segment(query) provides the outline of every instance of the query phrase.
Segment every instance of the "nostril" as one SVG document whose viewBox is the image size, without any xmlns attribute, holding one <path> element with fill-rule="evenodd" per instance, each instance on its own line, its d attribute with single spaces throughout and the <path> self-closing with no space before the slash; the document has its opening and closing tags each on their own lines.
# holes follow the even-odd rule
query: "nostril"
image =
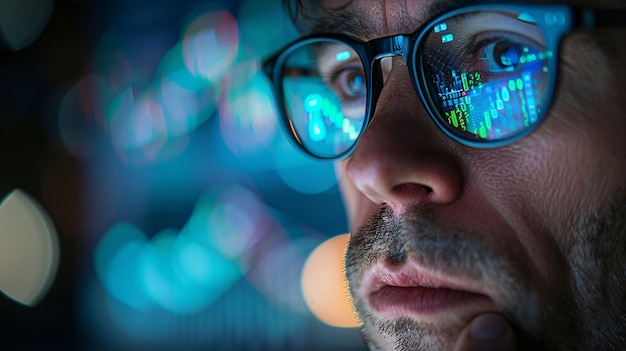
<svg viewBox="0 0 626 351">
<path fill-rule="evenodd" d="M 426 198 L 430 196 L 433 192 L 433 189 L 430 187 L 422 184 L 412 183 L 404 183 L 396 186 L 391 190 L 397 196 L 415 198 L 415 199 Z"/>
</svg>

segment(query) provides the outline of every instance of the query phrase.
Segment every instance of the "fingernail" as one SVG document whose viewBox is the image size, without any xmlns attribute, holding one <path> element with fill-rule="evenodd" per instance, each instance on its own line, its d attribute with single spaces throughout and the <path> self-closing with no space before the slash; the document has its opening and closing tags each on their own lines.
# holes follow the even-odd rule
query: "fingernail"
<svg viewBox="0 0 626 351">
<path fill-rule="evenodd" d="M 471 338 L 475 340 L 487 341 L 490 340 L 499 340 L 504 337 L 509 327 L 507 322 L 501 317 L 495 314 L 488 314 L 486 315 L 482 315 L 476 318 L 472 321 L 471 332 Z"/>
</svg>

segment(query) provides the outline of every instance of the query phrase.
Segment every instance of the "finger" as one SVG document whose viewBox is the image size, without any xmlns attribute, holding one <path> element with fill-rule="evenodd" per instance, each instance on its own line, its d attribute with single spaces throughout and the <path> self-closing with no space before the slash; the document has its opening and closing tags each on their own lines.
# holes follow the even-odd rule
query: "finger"
<svg viewBox="0 0 626 351">
<path fill-rule="evenodd" d="M 476 350 L 485 351 L 515 351 L 517 348 L 514 331 L 509 323 L 500 315 L 491 313 L 480 315 L 473 320 L 462 332 L 453 351 L 472 351 Z"/>
</svg>

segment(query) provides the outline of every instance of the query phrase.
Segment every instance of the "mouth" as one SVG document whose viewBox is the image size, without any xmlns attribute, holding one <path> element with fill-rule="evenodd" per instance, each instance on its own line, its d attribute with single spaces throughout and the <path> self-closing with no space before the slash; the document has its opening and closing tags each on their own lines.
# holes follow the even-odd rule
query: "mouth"
<svg viewBox="0 0 626 351">
<path fill-rule="evenodd" d="M 466 278 L 456 277 L 433 271 L 412 263 L 406 263 L 400 267 L 390 266 L 381 264 L 376 266 L 366 275 L 363 286 L 362 295 L 367 301 L 371 309 L 381 317 L 404 317 L 409 316 L 418 320 L 433 322 L 456 317 L 467 320 L 480 313 L 495 310 L 494 302 L 477 282 Z"/>
</svg>

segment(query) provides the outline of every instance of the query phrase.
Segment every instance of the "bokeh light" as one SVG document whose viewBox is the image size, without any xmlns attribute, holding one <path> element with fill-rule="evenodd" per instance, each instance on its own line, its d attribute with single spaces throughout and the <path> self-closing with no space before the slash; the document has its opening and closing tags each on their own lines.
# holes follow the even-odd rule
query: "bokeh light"
<svg viewBox="0 0 626 351">
<path fill-rule="evenodd" d="M 219 97 L 220 80 L 234 62 L 238 49 L 237 21 L 227 11 L 211 11 L 195 16 L 184 30 L 181 41 L 165 49 L 158 33 L 125 38 L 121 29 L 110 29 L 98 43 L 94 60 L 95 70 L 108 77 L 103 84 L 99 84 L 93 105 L 99 109 L 90 115 L 104 116 L 104 128 L 108 132 L 111 144 L 121 159 L 130 164 L 157 163 L 168 161 L 179 155 L 188 148 L 190 135 L 214 114 Z M 150 64 L 144 64 L 142 58 L 150 53 L 160 58 L 151 71 Z M 147 54 L 138 49 L 146 45 Z"/>
<path fill-rule="evenodd" d="M 59 244 L 56 230 L 48 214 L 38 202 L 20 189 L 15 189 L 0 204 L 0 258 L 0 291 L 21 304 L 32 306 L 36 305 L 47 292 L 53 281 L 57 271 L 59 260 Z"/>
<path fill-rule="evenodd" d="M 344 269 L 344 258 L 350 234 L 344 234 L 328 239 L 316 248 L 308 257 L 302 275 L 302 292 L 307 305 L 316 317 L 326 324 L 337 327 L 358 327 L 362 324 L 357 317 L 350 295 Z"/>
<path fill-rule="evenodd" d="M 112 227 L 99 242 L 94 253 L 94 265 L 100 279 L 109 294 L 122 303 L 134 309 L 145 311 L 154 307 L 155 303 L 145 297 L 145 290 L 142 284 L 139 262 L 142 251 L 148 240 L 147 236 L 135 226 L 129 223 L 121 222 Z"/>
<path fill-rule="evenodd" d="M 172 230 L 165 230 L 153 238 L 143 253 L 141 273 L 148 295 L 162 307 L 167 310 L 175 313 L 184 314 L 196 313 L 207 307 L 217 299 L 241 277 L 241 272 L 235 261 L 230 261 L 210 247 L 199 245 L 193 240 Z"/>
<path fill-rule="evenodd" d="M 220 130 L 225 143 L 234 154 L 240 156 L 249 156 L 269 147 L 274 139 L 278 123 L 268 83 L 258 70 L 258 64 L 254 61 L 248 61 L 235 67 L 225 79 L 224 87 L 225 95 L 221 101 L 219 108 L 220 116 Z"/>
<path fill-rule="evenodd" d="M 209 230 L 208 238 L 218 250 L 231 259 L 238 259 L 253 249 L 256 244 L 265 238 L 270 224 L 270 215 L 260 198 L 249 190 L 234 184 L 225 189 L 217 200 L 208 218 Z"/>
<path fill-rule="evenodd" d="M 158 102 L 155 92 L 149 91 L 136 97 L 132 88 L 128 88 L 117 100 L 111 112 L 111 116 L 109 120 L 110 126 L 111 140 L 116 151 L 127 160 L 138 160 L 155 161 L 167 142 L 167 127 L 162 106 Z"/>
<path fill-rule="evenodd" d="M 192 216 L 181 232 L 200 243 L 212 247 L 231 260 L 238 261 L 243 265 L 242 269 L 247 270 L 246 262 L 247 256 L 257 243 L 265 239 L 271 227 L 271 216 L 260 198 L 252 191 L 239 184 L 224 184 L 208 192 L 197 202 Z"/>
<path fill-rule="evenodd" d="M 17 51 L 26 47 L 32 43 L 40 36 L 50 20 L 54 5 L 54 0 L 4 0 L 0 2 L 0 39 L 4 39 L 5 44 L 12 50 Z"/>
<path fill-rule="evenodd" d="M 227 72 L 236 57 L 239 46 L 239 37 L 237 21 L 228 11 L 222 10 L 205 13 L 192 20 L 185 32 L 182 41 L 184 60 L 186 67 L 192 74 L 215 82 L 220 79 L 223 74 Z"/>
<path fill-rule="evenodd" d="M 209 118 L 215 111 L 216 99 L 217 93 L 212 86 L 205 86 L 196 88 L 187 86 L 178 82 L 173 75 L 166 75 L 162 77 L 160 84 L 160 98 L 165 114 L 167 129 L 167 134 L 170 139 L 184 137 L 192 132 Z"/>
<path fill-rule="evenodd" d="M 121 302 L 138 310 L 145 310 L 158 306 L 173 313 L 192 314 L 201 311 L 223 295 L 231 286 L 237 282 L 250 267 L 258 243 L 267 238 L 273 228 L 271 216 L 256 194 L 243 186 L 233 184 L 215 188 L 199 199 L 190 218 L 180 231 L 166 229 L 150 238 L 134 225 L 122 222 L 112 227 L 98 243 L 94 263 L 101 279 L 109 292 Z"/>
<path fill-rule="evenodd" d="M 150 310 L 157 306 L 172 313 L 183 314 L 190 314 L 198 312 L 210 305 L 241 277 L 241 271 L 236 263 L 227 259 L 212 248 L 201 245 L 186 235 L 181 235 L 173 230 L 164 230 L 149 240 L 138 228 L 127 223 L 119 223 L 109 231 L 99 243 L 95 257 L 96 268 L 107 290 L 121 302 L 137 310 Z"/>
</svg>

